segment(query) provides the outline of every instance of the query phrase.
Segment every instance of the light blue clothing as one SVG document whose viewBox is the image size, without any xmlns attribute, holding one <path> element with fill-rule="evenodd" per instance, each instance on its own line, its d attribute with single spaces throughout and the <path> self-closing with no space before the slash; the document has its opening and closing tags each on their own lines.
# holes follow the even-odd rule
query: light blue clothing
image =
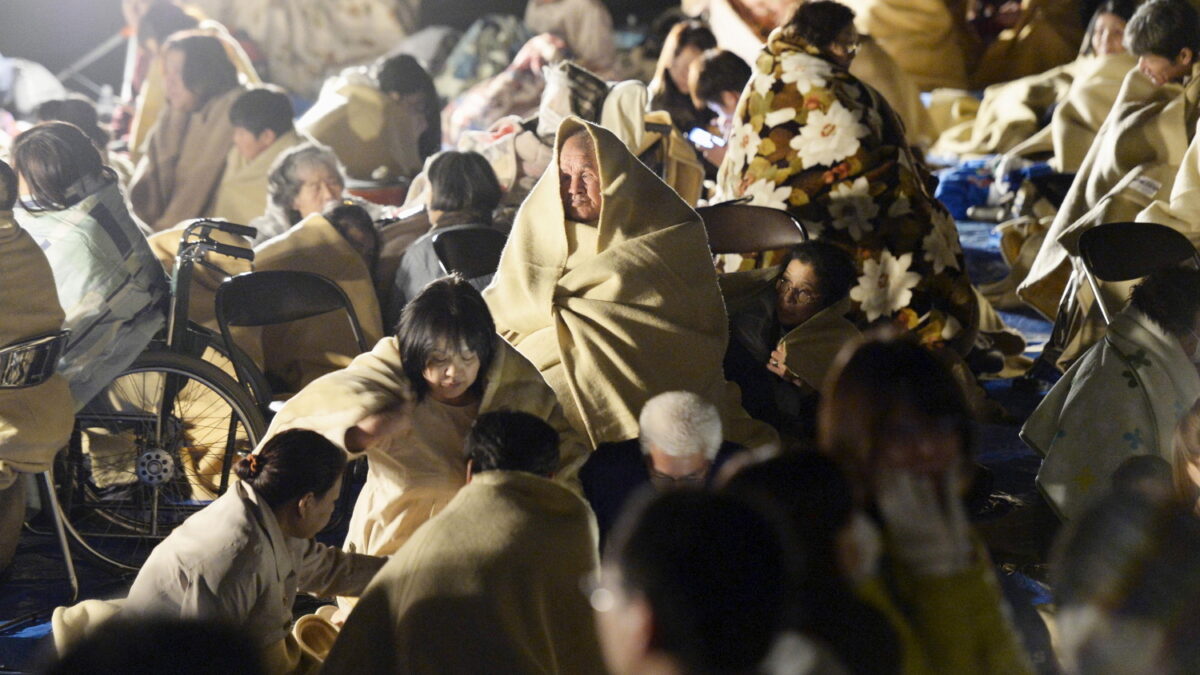
<svg viewBox="0 0 1200 675">
<path fill-rule="evenodd" d="M 80 182 L 72 191 L 88 195 L 68 209 L 39 211 L 15 210 L 16 221 L 31 235 L 49 259 L 59 298 L 66 315 L 65 328 L 72 331 L 57 370 L 67 379 L 78 411 L 134 361 L 165 324 L 165 310 L 169 287 L 163 267 L 151 251 L 144 235 L 129 215 L 116 181 L 95 175 Z"/>
</svg>

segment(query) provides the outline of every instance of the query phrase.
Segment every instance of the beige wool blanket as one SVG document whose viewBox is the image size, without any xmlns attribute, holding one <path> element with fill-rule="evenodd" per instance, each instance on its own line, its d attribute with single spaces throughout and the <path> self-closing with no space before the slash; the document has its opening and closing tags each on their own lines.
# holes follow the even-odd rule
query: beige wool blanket
<svg viewBox="0 0 1200 675">
<path fill-rule="evenodd" d="M 64 378 L 56 374 L 39 385 L 18 389 L 0 389 L 0 490 L 9 487 L 17 478 L 17 473 L 37 473 L 49 469 L 55 455 L 68 441 L 74 421 L 75 403 Z M 53 275 L 45 256 L 30 235 L 16 224 L 10 211 L 0 211 L 0 267 L 3 271 L 3 281 L 0 285 L 0 305 L 5 319 L 0 324 L 0 348 L 62 330 L 64 312 L 58 300 Z"/>
<path fill-rule="evenodd" d="M 321 275 L 335 282 L 349 298 L 369 345 L 384 336 L 380 309 L 371 273 L 365 261 L 335 228 L 320 214 L 313 214 L 285 232 L 255 247 L 255 271 L 276 270 L 304 271 Z M 265 356 L 266 370 L 276 375 L 288 385 L 288 391 L 295 392 L 320 376 L 346 366 L 361 351 L 343 315 L 337 312 L 285 324 L 264 327 L 262 331 L 262 352 Z M 252 345 L 246 352 L 255 353 Z"/>
<path fill-rule="evenodd" d="M 727 320 L 703 226 L 697 214 L 629 152 L 625 145 L 608 130 L 572 117 L 564 120 L 558 130 L 555 158 L 522 205 L 492 283 L 484 293 L 500 334 L 534 364 L 557 394 L 569 421 L 595 445 L 638 437 L 638 416 L 644 403 L 658 393 L 675 390 L 693 391 L 714 403 L 722 413 L 726 439 L 752 447 L 778 442 L 772 429 L 748 417 L 740 405 L 736 387 L 725 382 L 721 365 L 728 338 Z M 580 128 L 591 137 L 598 157 L 603 203 L 595 231 L 595 249 L 576 252 L 570 266 L 565 217 L 559 191 L 558 154 L 566 137 Z"/>
<path fill-rule="evenodd" d="M 465 479 L 464 437 L 443 438 L 441 447 L 414 449 L 411 444 L 412 431 L 367 449 L 370 473 L 355 508 L 347 538 L 361 552 L 383 555 L 393 553 L 419 526 L 448 503 Z M 318 378 L 288 401 L 273 419 L 265 438 L 292 427 L 316 430 L 344 449 L 346 432 L 367 417 L 399 406 L 413 396 L 403 369 L 397 338 L 388 336 L 377 343 L 371 352 L 360 355 L 346 368 Z M 493 360 L 484 377 L 485 387 L 478 409 L 480 414 L 503 409 L 529 413 L 548 422 L 560 435 L 560 467 L 555 480 L 574 486 L 575 477 L 591 449 L 568 424 L 554 394 L 531 363 L 497 335 Z M 436 454 L 416 450 L 435 450 Z"/>
</svg>

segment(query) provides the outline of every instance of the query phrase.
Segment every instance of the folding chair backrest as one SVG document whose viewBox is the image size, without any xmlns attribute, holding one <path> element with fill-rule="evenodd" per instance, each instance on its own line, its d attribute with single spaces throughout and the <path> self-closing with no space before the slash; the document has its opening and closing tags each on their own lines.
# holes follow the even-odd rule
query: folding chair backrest
<svg viewBox="0 0 1200 675">
<path fill-rule="evenodd" d="M 439 232 L 435 231 L 433 242 L 436 255 L 447 273 L 459 273 L 468 280 L 494 274 L 498 268 L 500 257 L 507 238 L 504 234 L 496 230 L 481 228 L 468 228 Z"/>
<path fill-rule="evenodd" d="M 1079 249 L 1086 276 L 1106 321 L 1110 321 L 1114 310 L 1106 306 L 1100 294 L 1097 279 L 1110 282 L 1129 281 L 1144 277 L 1155 271 L 1180 264 L 1190 260 L 1200 267 L 1200 257 L 1188 238 L 1176 230 L 1160 224 L 1136 222 L 1118 222 L 1099 225 L 1083 233 L 1079 240 Z"/>
<path fill-rule="evenodd" d="M 715 254 L 748 253 L 788 248 L 808 240 L 808 235 L 800 223 L 785 211 L 766 207 L 741 204 L 723 204 L 698 208 L 697 212 L 701 217 L 708 235 L 710 250 Z"/>
<path fill-rule="evenodd" d="M 232 326 L 254 327 L 293 322 L 343 309 L 361 353 L 371 349 L 348 296 L 335 282 L 321 275 L 302 271 L 271 270 L 244 273 L 227 279 L 218 289 L 216 296 L 216 316 L 225 344 L 234 344 L 230 330 Z M 261 386 L 262 378 L 254 364 L 239 350 L 229 350 L 240 381 L 248 383 L 261 405 L 265 406 L 270 400 L 269 392 L 257 391 Z"/>
</svg>

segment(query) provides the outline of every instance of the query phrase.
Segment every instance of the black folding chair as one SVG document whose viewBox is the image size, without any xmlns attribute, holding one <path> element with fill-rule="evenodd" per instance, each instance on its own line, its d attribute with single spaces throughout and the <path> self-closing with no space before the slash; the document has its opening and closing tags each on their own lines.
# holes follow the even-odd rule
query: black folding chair
<svg viewBox="0 0 1200 675">
<path fill-rule="evenodd" d="M 446 273 L 458 273 L 468 280 L 494 275 L 498 268 L 501 254 L 507 240 L 506 235 L 496 230 L 481 228 L 466 228 L 434 233 L 433 244 L 437 256 Z"/>
<path fill-rule="evenodd" d="M 788 248 L 808 240 L 808 235 L 802 225 L 786 211 L 766 207 L 735 203 L 727 203 L 698 208 L 697 212 L 701 217 L 708 235 L 710 251 L 715 254 L 742 254 Z"/>
<path fill-rule="evenodd" d="M 1155 271 L 1190 261 L 1200 268 L 1200 256 L 1187 237 L 1178 231 L 1164 225 L 1138 222 L 1116 222 L 1097 226 L 1083 233 L 1078 242 L 1084 272 L 1106 324 L 1110 322 L 1115 310 L 1107 306 L 1101 295 L 1098 280 L 1111 282 L 1130 281 L 1144 277 Z"/>
<path fill-rule="evenodd" d="M 324 276 L 310 272 L 277 270 L 249 272 L 229 278 L 219 286 L 216 296 L 216 315 L 222 336 L 228 346 L 234 344 L 230 330 L 232 326 L 257 327 L 292 322 L 337 311 L 343 309 L 360 352 L 368 351 L 371 347 L 367 341 L 349 298 L 337 284 Z M 269 406 L 273 395 L 264 375 L 242 351 L 230 349 L 230 356 L 240 382 L 249 388 L 265 415 L 270 416 Z"/>
</svg>

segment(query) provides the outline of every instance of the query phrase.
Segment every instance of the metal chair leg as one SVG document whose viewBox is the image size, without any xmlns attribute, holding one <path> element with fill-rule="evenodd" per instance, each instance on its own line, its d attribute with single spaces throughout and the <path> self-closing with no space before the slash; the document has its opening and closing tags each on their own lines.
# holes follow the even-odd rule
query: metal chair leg
<svg viewBox="0 0 1200 675">
<path fill-rule="evenodd" d="M 72 590 L 72 594 L 68 604 L 73 604 L 78 600 L 80 587 L 76 570 L 63 520 L 63 516 L 54 486 L 52 469 L 40 474 L 44 485 L 47 502 L 63 556 L 64 563 Z"/>
</svg>

